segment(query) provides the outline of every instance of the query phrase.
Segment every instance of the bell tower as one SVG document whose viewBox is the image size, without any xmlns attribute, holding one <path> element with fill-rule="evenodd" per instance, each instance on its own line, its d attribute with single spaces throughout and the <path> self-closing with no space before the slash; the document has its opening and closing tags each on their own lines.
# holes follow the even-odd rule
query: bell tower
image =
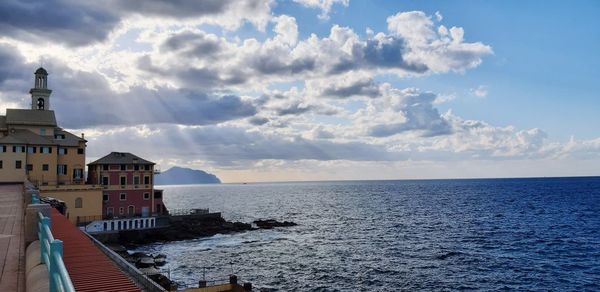
<svg viewBox="0 0 600 292">
<path fill-rule="evenodd" d="M 31 99 L 32 97 L 31 108 L 34 110 L 50 110 L 50 95 L 52 91 L 47 88 L 47 79 L 48 73 L 44 68 L 40 67 L 35 72 L 34 87 L 30 89 Z"/>
</svg>

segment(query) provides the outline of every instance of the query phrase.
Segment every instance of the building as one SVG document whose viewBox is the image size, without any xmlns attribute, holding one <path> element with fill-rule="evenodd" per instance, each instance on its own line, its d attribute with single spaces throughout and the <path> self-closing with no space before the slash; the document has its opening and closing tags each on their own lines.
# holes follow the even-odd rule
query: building
<svg viewBox="0 0 600 292">
<path fill-rule="evenodd" d="M 47 71 L 40 67 L 35 73 L 35 79 L 34 88 L 30 89 L 32 109 L 6 109 L 6 116 L 0 116 L 0 182 L 22 182 L 27 178 L 37 186 L 48 185 L 83 184 L 84 180 L 85 153 L 86 141 L 83 136 L 79 137 L 68 132 L 57 126 L 54 110 L 50 110 L 50 95 L 52 91 L 47 88 Z"/>
<path fill-rule="evenodd" d="M 48 74 L 46 70 L 40 67 L 34 73 L 34 87 L 29 91 L 31 96 L 31 109 L 6 109 L 6 116 L 0 116 L 0 183 L 22 183 L 27 179 L 39 188 L 43 196 L 51 196 L 65 202 L 67 206 L 67 217 L 74 223 L 79 216 L 102 216 L 102 194 L 99 186 L 85 185 L 84 177 L 86 142 L 83 135 L 77 136 L 63 129 L 57 125 L 55 113 L 50 107 L 50 97 L 52 90 L 48 89 Z"/>
<path fill-rule="evenodd" d="M 105 218 L 149 217 L 155 215 L 162 215 L 167 213 L 162 200 L 162 190 L 156 190 L 153 185 L 155 170 L 155 163 L 143 159 L 130 153 L 113 152 L 93 162 L 88 164 L 88 184 L 102 184 L 103 194 L 103 214 Z"/>
</svg>

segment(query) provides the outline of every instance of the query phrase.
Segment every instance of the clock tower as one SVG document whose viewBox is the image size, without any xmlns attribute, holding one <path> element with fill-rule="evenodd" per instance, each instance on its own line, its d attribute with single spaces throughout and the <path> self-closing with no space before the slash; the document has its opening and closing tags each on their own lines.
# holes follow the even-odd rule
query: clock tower
<svg viewBox="0 0 600 292">
<path fill-rule="evenodd" d="M 31 108 L 34 110 L 50 110 L 50 102 L 49 98 L 52 91 L 47 88 L 47 79 L 48 73 L 44 68 L 40 67 L 35 72 L 34 87 L 30 89 L 31 99 L 32 97 Z"/>
</svg>

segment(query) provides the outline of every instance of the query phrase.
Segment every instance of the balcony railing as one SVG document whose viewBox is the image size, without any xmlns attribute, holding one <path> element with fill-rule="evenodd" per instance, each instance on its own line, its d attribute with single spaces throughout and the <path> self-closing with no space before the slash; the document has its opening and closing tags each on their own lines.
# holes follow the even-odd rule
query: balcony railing
<svg viewBox="0 0 600 292">
<path fill-rule="evenodd" d="M 49 291 L 53 292 L 56 291 L 75 292 L 75 290 L 63 260 L 63 242 L 60 240 L 54 239 L 50 229 L 50 218 L 44 216 L 38 212 L 38 237 L 40 241 L 40 248 L 41 260 L 47 266 L 49 275 Z"/>
</svg>

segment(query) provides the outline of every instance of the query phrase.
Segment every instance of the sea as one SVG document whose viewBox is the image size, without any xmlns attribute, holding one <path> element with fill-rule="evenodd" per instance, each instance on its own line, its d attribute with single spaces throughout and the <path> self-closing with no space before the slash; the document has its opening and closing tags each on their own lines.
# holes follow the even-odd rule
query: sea
<svg viewBox="0 0 600 292">
<path fill-rule="evenodd" d="M 141 246 L 136 251 L 167 254 L 168 263 L 163 270 L 182 287 L 197 287 L 198 280 L 217 281 L 226 280 L 229 274 L 236 274 L 241 282 L 251 282 L 256 291 L 453 291 L 457 290 L 514 291 L 600 291 L 600 177 L 561 178 L 361 181 L 227 184 L 211 185 L 164 186 L 164 201 L 168 208 L 208 208 L 213 212 L 221 212 L 226 220 L 250 222 L 260 218 L 293 221 L 297 226 L 230 234 L 220 234 L 206 238 Z"/>
</svg>

